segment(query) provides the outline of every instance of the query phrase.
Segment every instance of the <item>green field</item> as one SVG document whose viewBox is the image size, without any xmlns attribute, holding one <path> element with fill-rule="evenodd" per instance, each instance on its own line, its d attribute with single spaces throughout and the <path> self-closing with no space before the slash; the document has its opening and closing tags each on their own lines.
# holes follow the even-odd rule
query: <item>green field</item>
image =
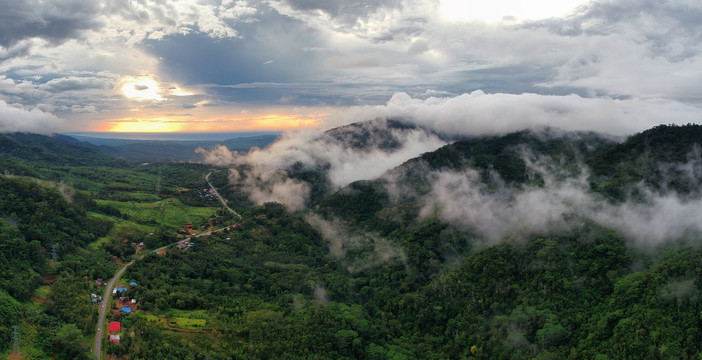
<svg viewBox="0 0 702 360">
<path fill-rule="evenodd" d="M 107 236 L 100 237 L 98 240 L 88 244 L 88 248 L 92 250 L 96 250 L 108 242 L 112 239 L 118 239 L 117 233 L 124 228 L 133 229 L 142 233 L 150 233 L 155 231 L 155 226 L 145 225 L 117 217 L 91 212 L 89 212 L 87 216 L 104 220 L 108 220 L 114 223 L 115 225 L 110 231 Z"/>
<path fill-rule="evenodd" d="M 215 215 L 217 207 L 200 207 L 188 206 L 182 203 L 179 199 L 173 198 L 168 198 L 160 201 L 150 202 L 124 202 L 109 200 L 96 200 L 101 205 L 106 205 L 115 207 L 121 212 L 129 216 L 129 220 L 135 223 L 143 225 L 157 225 L 165 227 L 179 227 L 185 223 L 191 223 L 194 225 L 202 225 L 206 219 Z"/>
<path fill-rule="evenodd" d="M 160 315 L 148 314 L 142 311 L 137 311 L 137 315 L 146 319 L 149 321 L 160 322 L 167 320 L 170 327 L 188 330 L 203 330 L 207 323 L 208 316 L 205 310 L 186 311 L 182 310 L 169 310 L 168 312 Z"/>
</svg>

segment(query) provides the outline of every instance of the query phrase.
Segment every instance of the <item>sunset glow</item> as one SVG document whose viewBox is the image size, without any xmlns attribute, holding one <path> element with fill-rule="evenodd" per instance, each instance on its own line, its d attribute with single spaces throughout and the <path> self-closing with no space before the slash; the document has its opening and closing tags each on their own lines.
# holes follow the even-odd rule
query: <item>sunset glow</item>
<svg viewBox="0 0 702 360">
<path fill-rule="evenodd" d="M 197 119 L 174 119 L 161 117 L 150 119 L 138 118 L 132 118 L 109 120 L 98 125 L 93 131 L 124 132 L 197 132 L 220 131 L 241 131 L 264 130 L 288 130 L 302 128 L 309 128 L 318 126 L 326 114 L 300 115 L 276 114 L 264 114 L 260 115 L 242 115 L 225 118 Z"/>
<path fill-rule="evenodd" d="M 171 122 L 167 120 L 126 120 L 122 121 L 112 122 L 105 123 L 106 127 L 102 131 L 119 132 L 175 132 L 183 130 L 182 124 L 175 122 Z"/>
</svg>

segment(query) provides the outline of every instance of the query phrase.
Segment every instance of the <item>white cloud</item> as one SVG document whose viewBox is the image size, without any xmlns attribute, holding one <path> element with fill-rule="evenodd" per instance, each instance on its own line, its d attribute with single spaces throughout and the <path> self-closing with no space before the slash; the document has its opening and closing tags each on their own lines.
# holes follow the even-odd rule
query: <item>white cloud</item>
<svg viewBox="0 0 702 360">
<path fill-rule="evenodd" d="M 325 169 L 328 180 L 334 188 L 340 188 L 354 181 L 366 179 L 374 179 L 407 160 L 428 151 L 432 151 L 445 144 L 441 139 L 420 129 L 391 129 L 384 120 L 380 119 L 343 132 L 344 137 L 359 131 L 359 138 L 370 137 L 364 146 L 354 147 L 350 139 L 340 140 L 331 135 L 314 130 L 287 132 L 277 141 L 263 149 L 254 148 L 248 154 L 238 154 L 220 146 L 207 150 L 201 149 L 197 151 L 204 154 L 204 162 L 220 165 L 248 165 L 248 171 L 235 177 L 238 180 L 242 179 L 248 190 L 252 201 L 259 203 L 270 201 L 278 201 L 287 205 L 293 209 L 300 209 L 305 203 L 309 195 L 309 186 L 297 180 L 289 179 L 285 170 L 297 164 L 314 169 Z M 394 142 L 397 146 L 389 148 L 383 146 L 384 142 Z M 373 138 L 380 133 L 386 134 L 379 138 Z"/>
<path fill-rule="evenodd" d="M 239 0 L 211 1 L 102 1 L 74 0 L 43 6 L 30 2 L 2 1 L 8 29 L 0 38 L 0 80 L 12 78 L 16 84 L 13 90 L 0 91 L 6 101 L 32 107 L 40 103 L 58 108 L 96 106 L 101 113 L 119 117 L 130 105 L 98 85 L 68 94 L 50 90 L 62 79 L 65 86 L 70 79 L 103 79 L 110 82 L 128 76 L 154 75 L 164 82 L 178 82 L 196 89 L 203 83 L 212 84 L 212 73 L 224 74 L 216 82 L 222 85 L 268 82 L 273 78 L 289 86 L 237 88 L 236 92 L 218 88 L 206 95 L 210 101 L 238 112 L 244 106 L 263 107 L 275 104 L 314 106 L 379 104 L 398 91 L 423 99 L 432 94 L 447 96 L 481 90 L 492 95 L 472 101 L 472 105 L 500 116 L 543 116 L 543 121 L 558 126 L 557 111 L 544 110 L 542 114 L 527 107 L 560 102 L 589 108 L 585 110 L 566 109 L 569 115 L 591 111 L 593 116 L 575 116 L 577 122 L 593 121 L 593 127 L 620 133 L 644 127 L 627 124 L 604 126 L 608 118 L 594 118 L 599 115 L 618 119 L 636 111 L 651 123 L 687 121 L 702 101 L 698 84 L 702 83 L 701 5 L 693 1 L 648 1 L 622 0 L 592 1 L 568 16 L 509 24 L 489 24 L 473 21 L 448 21 L 443 15 L 447 1 L 431 0 L 371 0 L 360 3 L 344 1 L 273 0 L 258 2 Z M 204 34 L 224 58 L 202 58 L 179 62 L 178 54 L 196 33 Z M 401 112 L 394 105 L 419 106 L 397 98 L 386 105 L 387 110 L 372 108 L 352 108 L 349 114 Z M 527 93 L 556 94 L 575 93 L 598 102 L 564 97 L 538 100 L 534 94 L 512 99 L 506 95 Z M 53 35 L 40 27 L 42 19 L 75 19 L 56 28 Z M 488 109 L 487 102 L 502 100 L 517 104 L 516 109 Z M 568 8 L 581 0 L 558 2 Z M 188 71 L 195 64 L 210 71 Z M 173 63 L 187 64 L 172 73 Z M 219 51 L 230 45 L 242 51 Z M 512 119 L 512 125 L 535 122 Z M 20 88 L 29 85 L 35 89 L 27 93 Z M 515 2 L 499 0 L 490 6 Z M 170 56 L 157 52 L 168 47 Z M 363 116 L 351 120 L 365 120 L 375 116 Z M 279 33 L 294 34 L 281 39 Z"/>
<path fill-rule="evenodd" d="M 63 125 L 63 121 L 52 114 L 43 111 L 36 108 L 26 109 L 20 106 L 13 106 L 0 99 L 0 132 L 31 132 L 45 134 L 49 134 L 58 129 Z"/>
<path fill-rule="evenodd" d="M 431 179 L 432 189 L 423 199 L 422 216 L 437 216 L 445 222 L 468 227 L 494 242 L 514 233 L 551 233 L 565 230 L 569 225 L 567 218 L 576 216 L 592 220 L 602 225 L 616 230 L 638 244 L 651 245 L 680 238 L 688 231 L 702 231 L 702 198 L 686 198 L 673 192 L 663 194 L 638 186 L 645 199 L 629 200 L 619 204 L 613 204 L 589 190 L 587 169 L 583 168 L 579 175 L 565 179 L 557 179 L 548 167 L 558 163 L 556 159 L 546 158 L 537 162 L 526 160 L 530 169 L 540 174 L 545 182 L 543 187 L 512 188 L 503 185 L 489 188 L 484 184 L 476 170 L 432 172 L 427 177 Z"/>
<path fill-rule="evenodd" d="M 404 93 L 397 93 L 383 106 L 369 106 L 346 109 L 330 114 L 329 122 L 334 125 L 354 119 L 384 117 L 422 126 L 442 134 L 469 136 L 503 134 L 528 128 L 535 128 L 548 126 L 566 130 L 590 130 L 617 135 L 627 135 L 661 124 L 684 124 L 698 122 L 702 113 L 700 108 L 671 100 L 655 99 L 644 100 L 640 99 L 622 100 L 607 98 L 586 98 L 576 95 L 561 96 L 530 94 L 487 94 L 481 91 L 474 92 L 453 97 L 431 97 L 424 99 L 413 98 Z"/>
</svg>

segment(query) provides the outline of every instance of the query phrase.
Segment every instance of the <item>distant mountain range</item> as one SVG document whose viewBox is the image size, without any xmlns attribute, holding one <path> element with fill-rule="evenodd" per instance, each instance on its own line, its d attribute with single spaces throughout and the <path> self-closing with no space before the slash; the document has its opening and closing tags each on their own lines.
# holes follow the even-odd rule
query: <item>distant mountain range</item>
<svg viewBox="0 0 702 360">
<path fill-rule="evenodd" d="M 226 146 L 231 150 L 245 152 L 254 147 L 264 147 L 273 142 L 279 136 L 274 134 L 266 134 L 233 138 L 221 141 L 209 140 L 147 140 L 104 138 L 95 138 L 83 135 L 74 137 L 60 134 L 49 136 L 25 133 L 8 133 L 0 135 L 0 152 L 29 160 L 40 160 L 60 164 L 64 162 L 68 165 L 82 165 L 111 163 L 116 160 L 107 154 L 123 160 L 137 162 L 150 162 L 199 161 L 202 157 L 194 151 L 199 147 L 210 148 L 220 144 Z"/>
<path fill-rule="evenodd" d="M 258 134 L 250 136 L 243 136 L 221 140 L 209 140 L 205 137 L 195 140 L 171 140 L 167 137 L 163 140 L 147 140 L 124 138 L 103 138 L 91 137 L 83 134 L 72 136 L 80 140 L 94 144 L 107 153 L 129 161 L 150 162 L 181 161 L 199 161 L 202 157 L 194 151 L 199 147 L 210 148 L 220 144 L 226 146 L 231 150 L 245 152 L 254 147 L 262 148 L 273 142 L 279 136 L 275 134 Z"/>
</svg>

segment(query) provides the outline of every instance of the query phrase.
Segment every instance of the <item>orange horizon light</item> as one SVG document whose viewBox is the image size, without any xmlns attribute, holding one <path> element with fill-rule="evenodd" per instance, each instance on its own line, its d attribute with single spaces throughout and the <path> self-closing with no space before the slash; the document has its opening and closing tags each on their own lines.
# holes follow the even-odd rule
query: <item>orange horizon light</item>
<svg viewBox="0 0 702 360">
<path fill-rule="evenodd" d="M 273 114 L 234 117 L 227 119 L 186 120 L 161 118 L 145 119 L 136 119 L 132 118 L 107 120 L 96 126 L 93 131 L 110 132 L 210 132 L 233 131 L 280 130 L 289 130 L 315 127 L 319 125 L 321 120 L 326 114 L 305 115 Z"/>
</svg>

